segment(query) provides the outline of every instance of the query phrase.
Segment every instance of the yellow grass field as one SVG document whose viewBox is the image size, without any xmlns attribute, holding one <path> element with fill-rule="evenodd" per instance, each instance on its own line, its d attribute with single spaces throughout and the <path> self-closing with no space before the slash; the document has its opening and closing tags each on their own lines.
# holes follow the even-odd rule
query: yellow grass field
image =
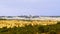
<svg viewBox="0 0 60 34">
<path fill-rule="evenodd" d="M 9 28 L 11 27 L 12 29 L 14 26 L 19 27 L 25 27 L 23 26 L 27 25 L 31 24 L 32 26 L 37 25 L 48 25 L 57 24 L 57 21 L 53 20 L 0 20 L 0 28 L 6 27 Z"/>
</svg>

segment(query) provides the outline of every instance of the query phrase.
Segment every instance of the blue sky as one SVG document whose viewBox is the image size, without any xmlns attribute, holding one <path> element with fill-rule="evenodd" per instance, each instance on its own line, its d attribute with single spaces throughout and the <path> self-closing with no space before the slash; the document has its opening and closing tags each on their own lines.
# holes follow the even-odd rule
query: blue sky
<svg viewBox="0 0 60 34">
<path fill-rule="evenodd" d="M 33 15 L 46 16 L 60 16 L 60 0 L 0 0 L 0 16 L 13 16 L 26 15 Z"/>
</svg>

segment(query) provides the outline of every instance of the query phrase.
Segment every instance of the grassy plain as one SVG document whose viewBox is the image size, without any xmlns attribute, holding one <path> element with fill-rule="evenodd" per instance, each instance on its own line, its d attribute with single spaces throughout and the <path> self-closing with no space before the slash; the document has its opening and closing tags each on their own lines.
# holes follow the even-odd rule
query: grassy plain
<svg viewBox="0 0 60 34">
<path fill-rule="evenodd" d="M 0 20 L 0 34 L 60 34 L 60 22 L 53 20 Z"/>
</svg>

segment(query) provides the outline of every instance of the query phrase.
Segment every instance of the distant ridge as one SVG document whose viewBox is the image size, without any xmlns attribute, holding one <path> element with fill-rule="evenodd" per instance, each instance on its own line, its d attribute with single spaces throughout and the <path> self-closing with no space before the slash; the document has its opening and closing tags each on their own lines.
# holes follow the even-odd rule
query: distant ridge
<svg viewBox="0 0 60 34">
<path fill-rule="evenodd" d="M 60 16 L 41 16 L 44 17 L 60 17 Z"/>
<path fill-rule="evenodd" d="M 25 16 L 0 16 L 0 19 L 18 19 L 29 20 L 60 20 L 60 16 L 30 16 L 32 15 L 28 16 L 24 15 Z"/>
</svg>

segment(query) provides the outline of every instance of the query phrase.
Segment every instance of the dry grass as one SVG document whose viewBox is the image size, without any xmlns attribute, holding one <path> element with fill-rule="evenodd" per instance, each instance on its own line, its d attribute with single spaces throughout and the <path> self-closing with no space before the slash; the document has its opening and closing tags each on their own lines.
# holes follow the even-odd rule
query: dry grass
<svg viewBox="0 0 60 34">
<path fill-rule="evenodd" d="M 32 26 L 37 25 L 46 25 L 57 24 L 57 21 L 53 20 L 34 20 L 30 21 L 26 20 L 0 20 L 0 28 L 6 27 L 9 28 L 11 27 L 12 29 L 14 26 L 19 27 L 25 27 L 23 26 L 31 24 Z"/>
</svg>

